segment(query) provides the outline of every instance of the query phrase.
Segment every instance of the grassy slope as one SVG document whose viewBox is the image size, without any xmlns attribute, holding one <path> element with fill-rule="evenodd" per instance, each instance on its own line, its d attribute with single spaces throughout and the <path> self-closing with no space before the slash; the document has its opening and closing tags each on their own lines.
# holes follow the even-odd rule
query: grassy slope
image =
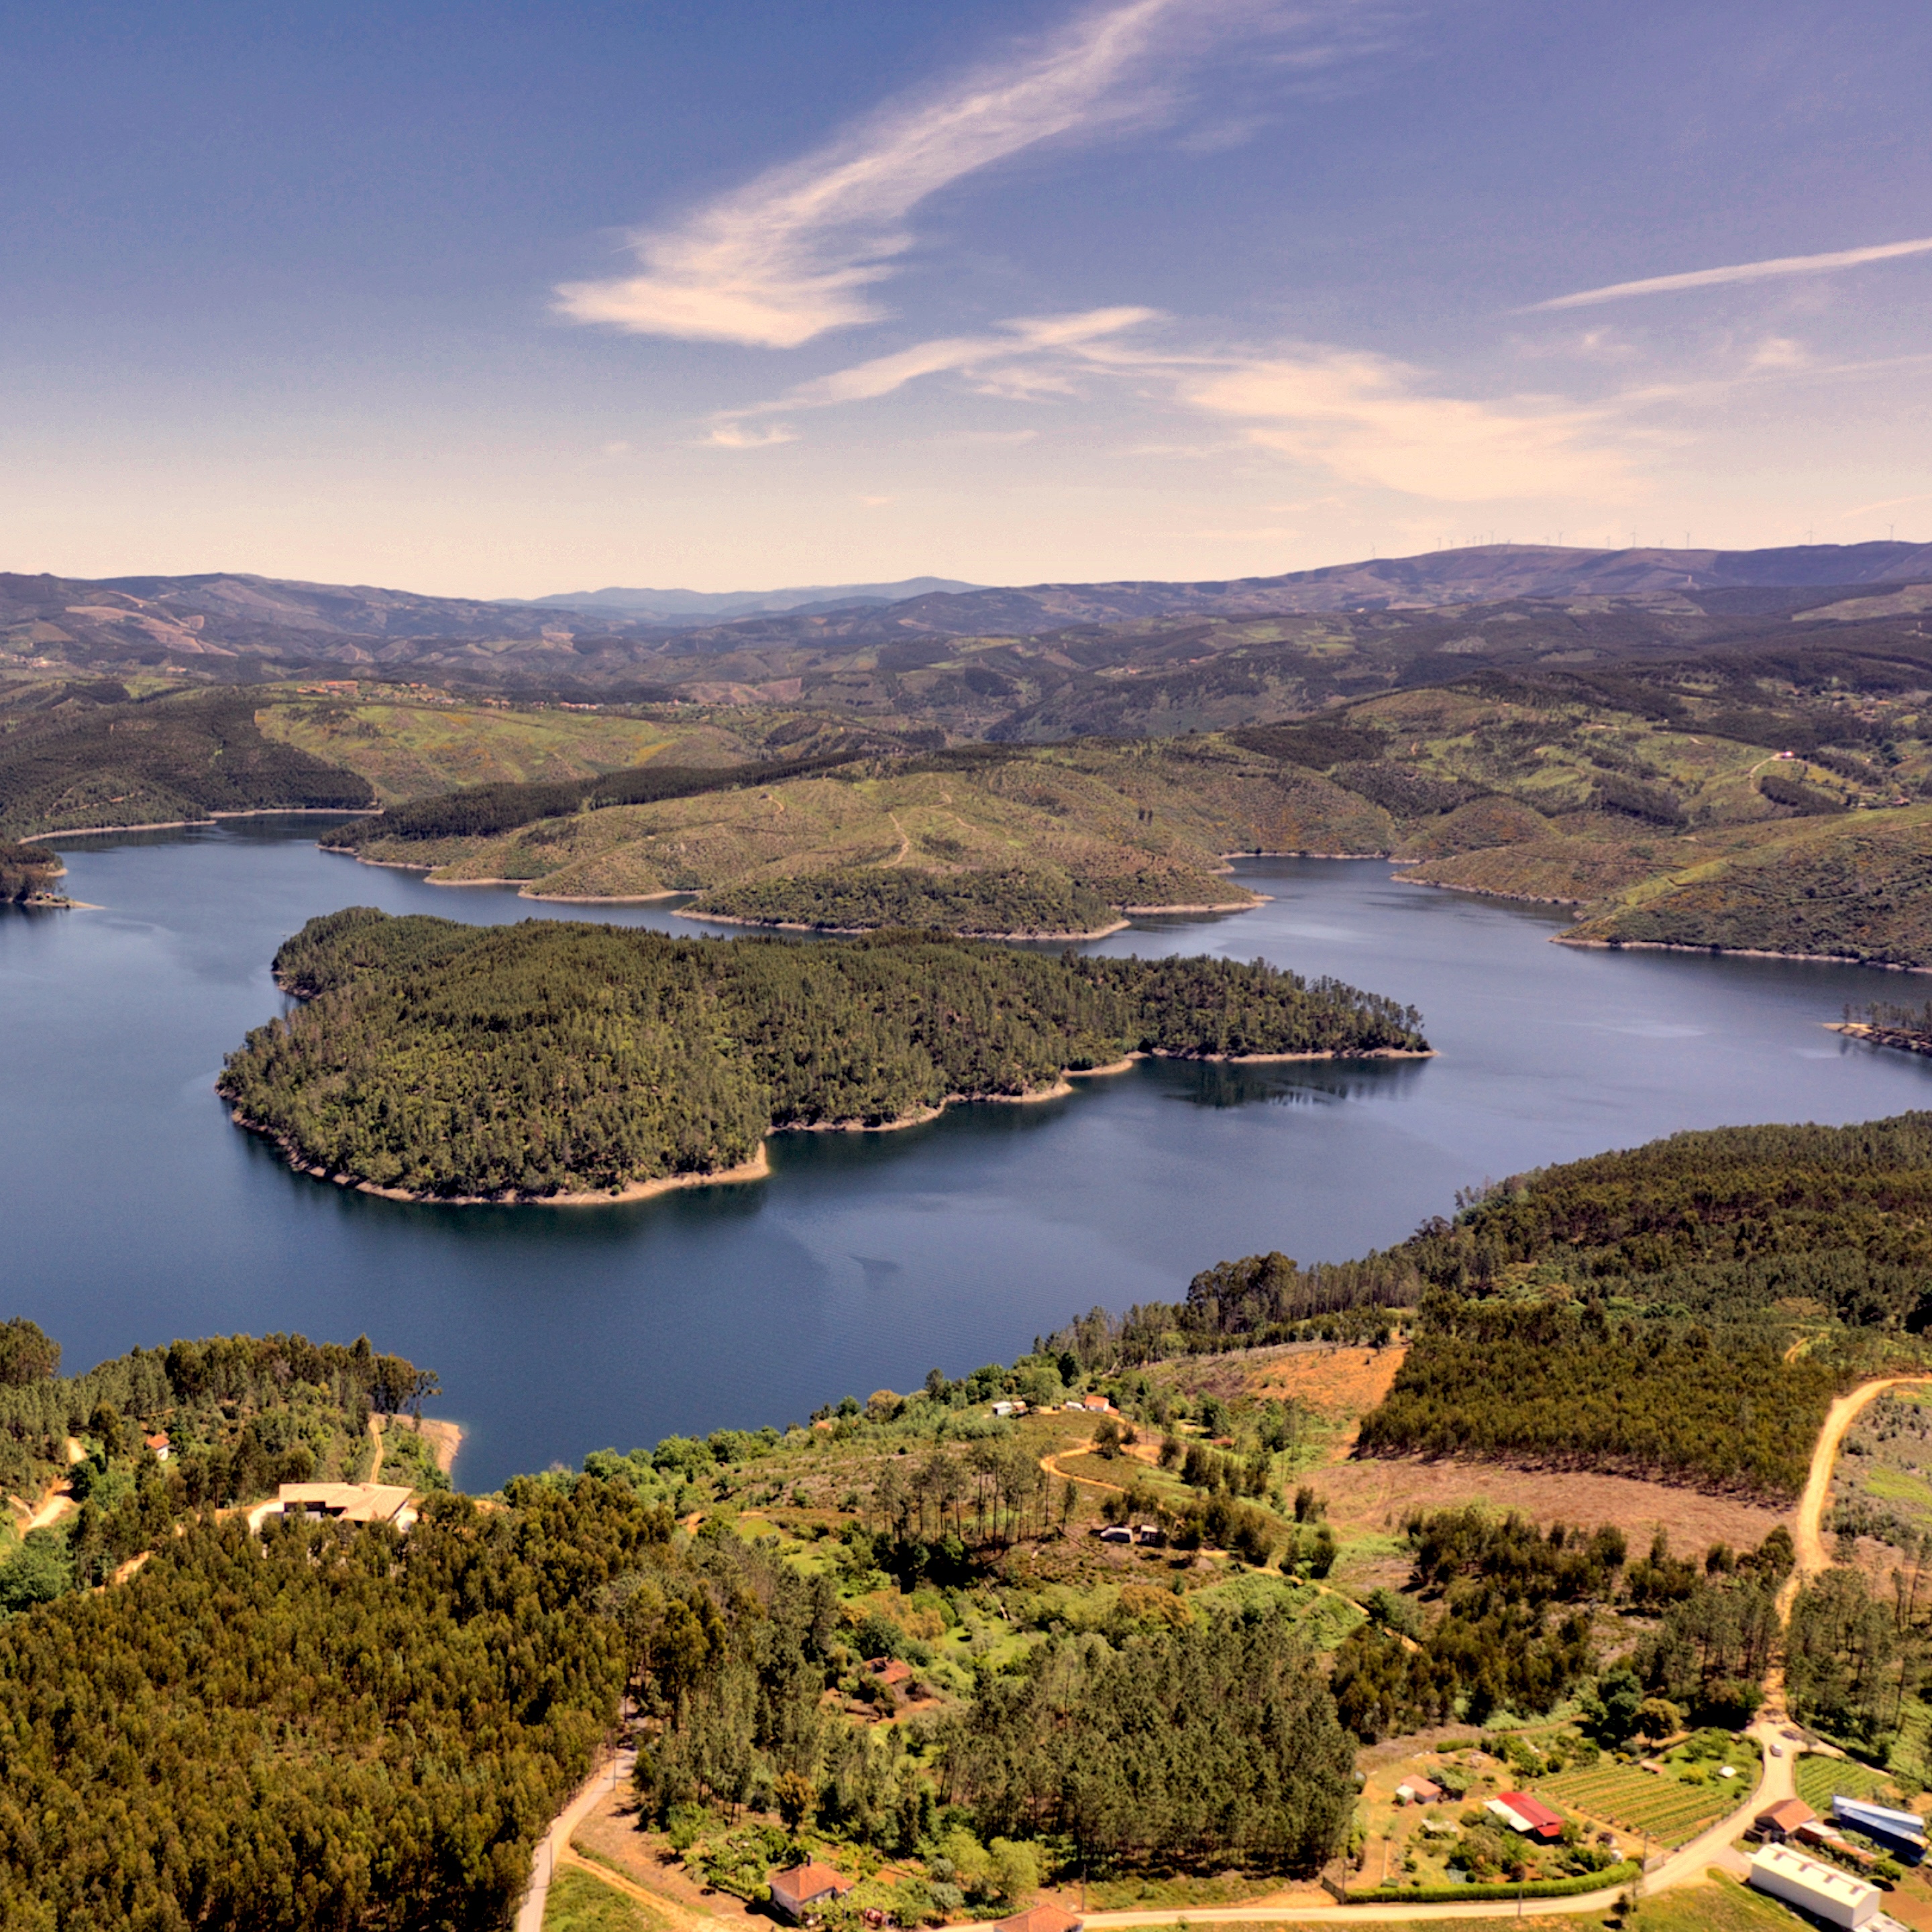
<svg viewBox="0 0 1932 1932">
<path fill-rule="evenodd" d="M 263 706 L 256 716 L 263 736 L 358 773 L 370 782 L 382 804 L 493 781 L 520 782 L 589 777 L 644 764 L 675 744 L 683 764 L 722 762 L 746 754 L 733 735 L 710 726 L 686 730 L 622 714 L 395 701 L 344 703 L 296 699 Z"/>
<path fill-rule="evenodd" d="M 878 776 L 802 778 L 770 788 L 608 810 L 542 824 L 476 845 L 434 872 L 440 881 L 512 878 L 548 898 L 626 897 L 818 877 L 850 868 L 901 867 L 946 875 L 1022 868 L 1050 884 L 1073 884 L 1114 905 L 1246 905 L 1250 896 L 1218 875 L 1224 852 L 1244 850 L 1387 850 L 1395 829 L 1387 812 L 1328 782 L 1215 744 L 1186 758 L 1154 747 L 1065 747 L 956 770 L 878 766 Z M 363 849 L 374 860 L 422 860 L 421 849 L 377 844 Z"/>
<path fill-rule="evenodd" d="M 1915 712 L 1868 703 L 1851 726 L 1892 733 L 1900 761 L 1890 778 L 1864 753 L 1864 779 L 1700 727 L 1724 708 L 1718 699 L 1677 703 L 1680 716 L 1660 721 L 1586 691 L 1476 685 L 1409 690 L 1369 700 L 1248 748 L 1220 736 L 1123 744 L 1090 741 L 993 753 L 982 762 L 880 762 L 849 775 L 542 822 L 489 842 L 365 847 L 365 856 L 436 866 L 439 880 L 514 879 L 543 897 L 591 898 L 712 892 L 700 908 L 766 920 L 844 923 L 854 903 L 939 908 L 971 930 L 997 931 L 1018 878 L 1029 903 L 1060 908 L 1027 929 L 1078 931 L 1091 926 L 1090 897 L 1128 908 L 1244 903 L 1218 871 L 1223 854 L 1244 850 L 1390 853 L 1417 882 L 1580 905 L 1587 937 L 1844 954 L 1914 964 L 1932 960 L 1932 897 L 1916 890 L 1932 866 L 1932 811 L 1894 804 L 1927 760 Z M 1792 779 L 1854 810 L 1808 818 L 1782 809 L 1759 789 L 1766 774 Z M 928 874 L 936 884 L 892 888 L 892 869 Z M 1653 815 L 1609 808 L 1618 795 Z"/>
</svg>

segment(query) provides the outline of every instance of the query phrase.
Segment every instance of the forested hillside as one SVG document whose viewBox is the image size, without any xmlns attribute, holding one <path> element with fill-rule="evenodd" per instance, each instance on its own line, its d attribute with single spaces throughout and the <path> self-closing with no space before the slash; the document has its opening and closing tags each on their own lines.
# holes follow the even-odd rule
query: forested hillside
<svg viewBox="0 0 1932 1932">
<path fill-rule="evenodd" d="M 178 1341 L 165 1349 L 136 1350 L 70 1378 L 59 1377 L 60 1352 L 32 1322 L 16 1320 L 0 1327 L 0 1490 L 29 1510 L 58 1481 L 77 1508 L 58 1527 L 40 1529 L 0 1554 L 0 1608 L 13 1609 L 100 1581 L 124 1560 L 155 1545 L 172 1525 L 196 1510 L 244 1504 L 273 1494 L 281 1482 L 359 1478 L 370 1460 L 370 1418 L 416 1404 L 437 1388 L 436 1378 L 400 1358 L 375 1352 L 364 1338 L 350 1347 L 284 1334 Z M 147 1444 L 151 1435 L 167 1453 L 163 1459 Z"/>
<path fill-rule="evenodd" d="M 965 745 L 886 756 L 850 749 L 706 773 L 666 767 L 566 786 L 483 787 L 408 803 L 330 835 L 330 843 L 374 860 L 424 866 L 440 883 L 506 880 L 542 897 L 591 899 L 696 893 L 696 911 L 765 922 L 863 928 L 932 906 L 950 923 L 972 932 L 1093 930 L 1092 900 L 1116 910 L 1248 904 L 1225 862 L 1248 852 L 1389 855 L 1417 882 L 1580 905 L 1578 940 L 1820 952 L 1894 964 L 1932 962 L 1932 931 L 1918 884 L 1932 849 L 1932 762 L 1909 665 L 1823 648 L 1587 669 L 1537 665 L 1505 676 L 1492 670 L 1360 700 L 1300 721 L 1143 740 Z M 794 724 L 766 733 L 768 755 Z"/>
<path fill-rule="evenodd" d="M 1426 1052 L 1416 1012 L 1338 983 L 1223 960 L 1051 958 L 908 932 L 838 946 L 673 940 L 652 933 L 548 921 L 488 928 L 358 908 L 312 921 L 276 956 L 278 976 L 307 1004 L 254 1033 L 229 1060 L 220 1086 L 242 1120 L 275 1136 L 302 1166 L 429 1197 L 553 1196 L 728 1170 L 748 1162 L 770 1130 L 824 1124 L 888 1124 L 961 1097 L 1016 1097 L 1136 1052 L 1184 1056 Z"/>
<path fill-rule="evenodd" d="M 668 1518 L 588 1478 L 566 1490 L 539 1489 L 487 1514 L 464 1499 L 432 1499 L 404 1543 L 390 1529 L 278 1526 L 259 1541 L 237 1520 L 196 1522 L 162 1544 L 133 1580 L 0 1622 L 0 1920 L 22 1932 L 179 1932 L 179 1928 L 473 1928 L 502 1925 L 526 1882 L 532 1846 L 607 1730 L 627 1672 L 621 1630 L 592 1609 L 593 1594 L 670 1535 Z"/>
<path fill-rule="evenodd" d="M 58 855 L 50 848 L 26 844 L 0 842 L 0 903 L 21 903 L 50 892 L 64 868 Z"/>
<path fill-rule="evenodd" d="M 266 739 L 256 724 L 254 701 L 233 692 L 167 695 L 133 703 L 123 688 L 105 681 L 86 688 L 78 696 L 0 716 L 0 838 L 94 826 L 205 820 L 211 813 L 280 808 L 358 809 L 372 804 L 374 796 L 366 781 L 296 747 Z"/>
<path fill-rule="evenodd" d="M 1402 1250 L 1423 1283 L 1419 1327 L 1390 1395 L 1362 1425 L 1361 1448 L 1527 1457 L 1559 1466 L 1623 1468 L 1788 1496 L 1798 1489 L 1826 1406 L 1846 1382 L 1885 1361 L 1922 1362 L 1932 1291 L 1932 1115 L 1915 1114 L 1850 1128 L 1761 1127 L 1692 1133 L 1536 1173 L 1504 1184 L 1456 1218 L 1427 1226 Z"/>
</svg>

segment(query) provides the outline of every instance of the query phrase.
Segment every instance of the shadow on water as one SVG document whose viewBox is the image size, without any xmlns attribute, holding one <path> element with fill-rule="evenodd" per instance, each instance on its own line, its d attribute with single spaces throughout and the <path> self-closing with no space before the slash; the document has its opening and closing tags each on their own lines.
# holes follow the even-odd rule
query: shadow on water
<svg viewBox="0 0 1932 1932">
<path fill-rule="evenodd" d="M 1264 1105 L 1306 1106 L 1348 1101 L 1400 1100 L 1407 1089 L 1426 1076 L 1430 1064 L 1423 1060 L 1376 1061 L 1326 1061 L 1247 1064 L 1204 1062 L 1165 1063 L 1163 1070 L 1176 1078 L 1164 1097 L 1200 1107 L 1220 1109 Z"/>
</svg>

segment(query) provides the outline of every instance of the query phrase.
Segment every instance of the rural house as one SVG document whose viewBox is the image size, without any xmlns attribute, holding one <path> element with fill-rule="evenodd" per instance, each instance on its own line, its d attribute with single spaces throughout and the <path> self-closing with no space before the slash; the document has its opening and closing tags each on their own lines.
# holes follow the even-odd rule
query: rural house
<svg viewBox="0 0 1932 1932">
<path fill-rule="evenodd" d="M 772 1905 L 782 1916 L 794 1924 L 803 1923 L 812 1907 L 841 1898 L 853 1889 L 855 1881 L 824 1865 L 811 1861 L 801 1866 L 771 1873 L 768 1882 Z"/>
</svg>

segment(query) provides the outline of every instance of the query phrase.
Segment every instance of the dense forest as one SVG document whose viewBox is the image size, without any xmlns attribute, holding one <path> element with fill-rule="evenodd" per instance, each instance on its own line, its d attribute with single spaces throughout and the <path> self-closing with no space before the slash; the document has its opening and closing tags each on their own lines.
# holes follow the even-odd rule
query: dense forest
<svg viewBox="0 0 1932 1932">
<path fill-rule="evenodd" d="M 746 1162 L 771 1130 L 837 1122 L 885 1124 L 961 1096 L 1016 1096 L 1051 1086 L 1064 1070 L 1097 1067 L 1135 1051 L 1184 1056 L 1426 1051 L 1415 1012 L 1333 982 L 1218 960 L 1049 958 L 909 932 L 833 946 L 675 940 L 646 932 L 545 920 L 490 928 L 357 908 L 312 921 L 277 954 L 278 976 L 306 1004 L 256 1032 L 229 1060 L 220 1085 L 243 1121 L 277 1136 L 302 1165 L 427 1196 L 536 1196 L 620 1189 L 636 1180 L 719 1172 Z"/>
<path fill-rule="evenodd" d="M 264 736 L 256 724 L 256 700 L 230 690 L 131 700 L 123 687 L 106 680 L 75 687 L 53 706 L 9 718 L 0 734 L 0 838 L 89 826 L 200 820 L 216 812 L 242 812 L 278 807 L 363 808 L 374 800 L 364 779 Z"/>
<path fill-rule="evenodd" d="M 1874 1361 L 1921 1359 L 1919 1336 L 1932 1313 L 1932 1114 L 1914 1114 L 1850 1127 L 1768 1126 L 1694 1132 L 1540 1172 L 1503 1184 L 1450 1221 L 1432 1222 L 1400 1250 L 1423 1282 L 1418 1330 L 1388 1397 L 1363 1423 L 1362 1448 L 1528 1456 L 1546 1462 L 1630 1468 L 1784 1496 L 1799 1487 L 1825 1407 L 1846 1380 Z"/>
<path fill-rule="evenodd" d="M 564 1490 L 538 1486 L 488 1514 L 458 1498 L 431 1498 L 406 1541 L 387 1528 L 280 1526 L 257 1540 L 238 1520 L 192 1522 L 127 1582 L 0 1622 L 0 1920 L 24 1932 L 185 1932 L 185 1928 L 484 1928 L 502 1925 L 527 1879 L 532 1846 L 613 1719 L 626 1666 L 618 1625 L 590 1610 L 595 1594 L 670 1535 L 667 1517 L 588 1478 Z"/>
<path fill-rule="evenodd" d="M 1823 1411 L 1841 1387 L 1892 1362 L 1922 1366 L 1932 1299 L 1932 1114 L 1840 1128 L 1766 1126 L 1691 1133 L 1520 1177 L 1465 1199 L 1454 1220 L 1433 1220 L 1406 1243 L 1351 1262 L 1303 1267 L 1279 1252 L 1222 1262 L 1196 1276 L 1184 1300 L 1091 1311 L 1045 1341 L 1090 1370 L 1304 1339 L 1378 1340 L 1407 1325 L 1412 1342 L 1388 1398 L 1363 1420 L 1361 1453 L 1459 1454 L 1658 1474 L 1667 1479 L 1784 1496 L 1800 1486 Z M 1922 1022 L 1915 1010 L 1882 1009 L 1900 1026 Z"/>
<path fill-rule="evenodd" d="M 692 911 L 756 923 L 846 932 L 892 928 L 945 930 L 972 938 L 1084 934 L 1105 932 L 1122 922 L 1107 901 L 1086 886 L 1046 872 L 1011 868 L 948 873 L 878 867 L 752 880 L 716 887 L 702 895 Z"/>
</svg>

